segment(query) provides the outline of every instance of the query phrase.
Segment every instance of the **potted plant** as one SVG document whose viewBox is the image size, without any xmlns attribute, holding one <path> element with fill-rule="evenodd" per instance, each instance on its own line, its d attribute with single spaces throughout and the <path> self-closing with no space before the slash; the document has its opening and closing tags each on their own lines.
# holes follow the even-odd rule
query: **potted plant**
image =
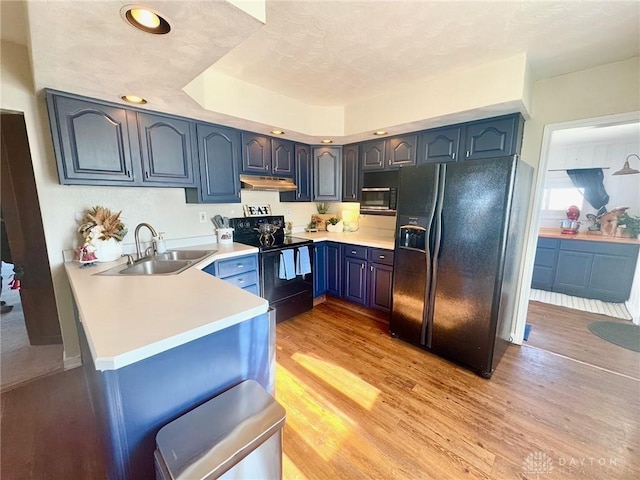
<svg viewBox="0 0 640 480">
<path fill-rule="evenodd" d="M 632 238 L 637 238 L 640 234 L 640 217 L 638 216 L 630 215 L 626 212 L 625 212 L 619 216 L 617 222 L 618 226 L 625 226 L 625 232 L 629 232 Z"/>
<path fill-rule="evenodd" d="M 337 217 L 333 217 L 328 220 L 327 221 L 327 231 L 330 232 L 342 232 L 343 230 L 343 222 L 339 219 Z"/>
<path fill-rule="evenodd" d="M 316 204 L 317 210 L 319 214 L 325 214 L 327 213 L 329 208 L 329 204 L 326 202 L 319 202 L 317 203 Z"/>
<path fill-rule="evenodd" d="M 83 237 L 84 244 L 79 250 L 82 254 L 79 258 L 80 261 L 87 261 L 91 260 L 101 262 L 106 262 L 116 260 L 121 257 L 122 249 L 121 243 L 128 231 L 126 225 L 120 220 L 121 211 L 116 213 L 111 212 L 110 209 L 100 206 L 96 206 L 84 212 L 78 231 Z"/>
</svg>

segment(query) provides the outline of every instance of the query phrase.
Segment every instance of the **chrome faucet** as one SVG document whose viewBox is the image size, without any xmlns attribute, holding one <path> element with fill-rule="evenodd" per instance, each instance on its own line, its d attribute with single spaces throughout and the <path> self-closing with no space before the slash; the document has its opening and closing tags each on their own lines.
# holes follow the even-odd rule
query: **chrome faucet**
<svg viewBox="0 0 640 480">
<path fill-rule="evenodd" d="M 139 232 L 142 227 L 147 227 L 152 235 L 152 240 L 155 244 L 155 238 L 158 236 L 154 228 L 150 224 L 146 223 L 141 223 L 136 226 L 134 234 L 135 240 L 137 260 L 141 260 L 142 256 L 140 248 Z"/>
</svg>

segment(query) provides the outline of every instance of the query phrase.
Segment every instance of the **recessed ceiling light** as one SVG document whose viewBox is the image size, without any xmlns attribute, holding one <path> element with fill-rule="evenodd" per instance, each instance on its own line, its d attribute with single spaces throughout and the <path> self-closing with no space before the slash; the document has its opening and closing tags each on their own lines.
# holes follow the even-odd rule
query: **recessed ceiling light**
<svg viewBox="0 0 640 480">
<path fill-rule="evenodd" d="M 285 133 L 284 131 L 278 130 L 272 130 L 271 133 L 275 135 L 284 135 Z"/>
<path fill-rule="evenodd" d="M 122 98 L 121 99 L 129 103 L 141 105 L 147 103 L 147 100 L 139 96 L 133 95 L 124 95 L 120 97 Z"/>
<path fill-rule="evenodd" d="M 325 144 L 329 144 L 333 143 L 333 141 L 329 139 L 325 139 L 321 140 L 321 143 Z"/>
<path fill-rule="evenodd" d="M 159 14 L 146 7 L 137 5 L 129 5 L 121 8 L 121 15 L 129 24 L 138 29 L 147 33 L 156 34 L 166 34 L 170 32 L 171 28 L 168 22 Z"/>
<path fill-rule="evenodd" d="M 379 130 L 379 131 L 374 132 L 374 135 L 379 135 L 377 136 L 383 135 L 387 135 L 388 132 L 383 130 Z"/>
</svg>

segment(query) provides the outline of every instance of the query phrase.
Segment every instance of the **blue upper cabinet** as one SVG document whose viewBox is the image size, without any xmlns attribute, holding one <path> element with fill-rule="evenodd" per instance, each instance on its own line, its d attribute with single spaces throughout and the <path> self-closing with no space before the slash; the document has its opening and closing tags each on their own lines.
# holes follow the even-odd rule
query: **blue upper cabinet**
<svg viewBox="0 0 640 480">
<path fill-rule="evenodd" d="M 464 160 L 468 160 L 497 157 L 509 156 L 520 152 L 524 121 L 519 114 L 511 115 L 473 122 L 466 125 L 464 131 Z"/>
<path fill-rule="evenodd" d="M 187 119 L 124 108 L 116 105 L 47 91 L 47 102 L 55 152 L 57 160 L 60 184 L 163 186 L 161 187 L 195 187 L 194 154 L 194 123 Z"/>
<path fill-rule="evenodd" d="M 286 177 L 294 177 L 295 165 L 295 144 L 290 141 L 249 132 L 242 131 L 242 173 L 256 175 Z"/>
<path fill-rule="evenodd" d="M 365 142 L 360 144 L 360 153 L 362 168 L 363 171 L 368 171 L 383 170 L 386 165 L 386 151 L 385 140 L 376 140 Z"/>
<path fill-rule="evenodd" d="M 462 131 L 462 126 L 440 128 L 424 131 L 419 135 L 418 144 L 418 153 L 417 164 L 436 163 L 441 163 L 457 161 Z"/>
<path fill-rule="evenodd" d="M 352 202 L 359 201 L 360 197 L 361 183 L 361 172 L 359 158 L 359 150 L 358 145 L 354 144 L 343 146 L 343 175 L 342 198 L 342 202 Z"/>
<path fill-rule="evenodd" d="M 409 165 L 416 165 L 418 138 L 417 134 L 408 134 L 389 138 L 386 141 L 386 164 L 387 168 L 394 168 Z"/>
<path fill-rule="evenodd" d="M 272 156 L 271 145 L 271 141 L 270 137 L 249 132 L 242 131 L 242 173 L 246 174 L 265 175 L 271 175 L 272 164 L 271 160 Z"/>
<path fill-rule="evenodd" d="M 272 175 L 280 177 L 294 177 L 295 167 L 295 146 L 294 142 L 277 138 L 271 138 L 272 154 Z"/>
<path fill-rule="evenodd" d="M 197 147 L 199 163 L 199 183 L 196 189 L 185 189 L 187 203 L 240 203 L 240 185 L 238 168 L 240 153 L 240 132 L 233 129 L 210 124 L 196 124 Z"/>
<path fill-rule="evenodd" d="M 285 202 L 310 202 L 312 199 L 312 172 L 311 149 L 309 145 L 301 144 L 295 144 L 294 151 L 295 151 L 294 178 L 297 189 L 295 192 L 280 192 L 280 201 Z"/>
<path fill-rule="evenodd" d="M 162 186 L 195 186 L 193 162 L 192 143 L 195 127 L 193 122 L 168 116 L 139 112 L 137 112 L 137 125 L 144 182 L 158 184 Z"/>
<path fill-rule="evenodd" d="M 135 113 L 118 107 L 91 102 L 76 98 L 57 95 L 47 92 L 47 101 L 53 141 L 58 167 L 59 178 L 61 184 L 110 185 L 134 185 L 139 183 L 139 163 L 132 160 L 129 129 L 130 124 L 134 131 L 133 137 L 137 147 Z"/>
<path fill-rule="evenodd" d="M 313 201 L 341 201 L 342 195 L 341 191 L 342 183 L 342 172 L 341 151 L 341 147 L 313 147 Z"/>
</svg>

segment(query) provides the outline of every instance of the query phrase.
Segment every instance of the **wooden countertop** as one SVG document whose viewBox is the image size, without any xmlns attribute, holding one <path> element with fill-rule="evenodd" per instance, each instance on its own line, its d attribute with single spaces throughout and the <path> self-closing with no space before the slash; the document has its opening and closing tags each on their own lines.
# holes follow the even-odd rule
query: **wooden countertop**
<svg viewBox="0 0 640 480">
<path fill-rule="evenodd" d="M 81 268 L 77 262 L 65 262 L 65 268 L 97 371 L 117 369 L 263 314 L 268 310 L 268 302 L 261 298 L 200 270 L 214 261 L 258 252 L 257 248 L 234 243 L 230 245 L 207 245 L 192 248 L 217 249 L 217 252 L 204 259 L 192 267 L 176 275 L 138 276 L 103 276 L 95 274 L 113 267 L 125 261 L 101 263 L 89 268 Z"/>
<path fill-rule="evenodd" d="M 625 244 L 640 245 L 640 240 L 631 238 L 619 237 L 612 237 L 600 234 L 592 233 L 587 233 L 587 231 L 581 231 L 574 235 L 568 234 L 562 234 L 560 228 L 540 228 L 538 236 L 544 238 L 550 238 L 566 240 L 593 241 L 591 242 L 606 242 L 610 243 Z"/>
</svg>

